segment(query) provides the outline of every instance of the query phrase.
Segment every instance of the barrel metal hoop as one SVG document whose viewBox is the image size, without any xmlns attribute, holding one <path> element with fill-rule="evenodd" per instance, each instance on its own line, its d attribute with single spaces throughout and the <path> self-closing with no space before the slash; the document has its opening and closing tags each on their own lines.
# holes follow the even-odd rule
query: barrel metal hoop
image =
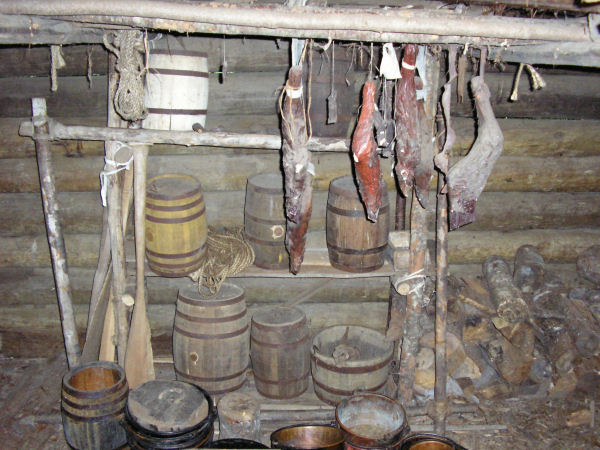
<svg viewBox="0 0 600 450">
<path fill-rule="evenodd" d="M 63 383 L 62 389 L 68 394 L 75 398 L 90 399 L 98 399 L 117 392 L 123 388 L 127 387 L 127 381 L 123 378 L 120 382 L 108 388 L 96 391 L 85 391 L 75 390 L 71 388 L 67 383 Z"/>
<path fill-rule="evenodd" d="M 211 339 L 225 339 L 235 337 L 244 334 L 249 328 L 249 323 L 243 328 L 230 333 L 210 334 L 202 334 L 189 332 L 180 328 L 175 325 L 173 330 L 183 335 L 195 339 L 202 339 L 206 340 Z"/>
<path fill-rule="evenodd" d="M 246 211 L 244 212 L 245 216 L 253 221 L 264 224 L 273 225 L 280 225 L 285 226 L 286 222 L 285 219 L 273 219 L 261 218 L 254 215 Z"/>
<path fill-rule="evenodd" d="M 195 77 L 208 78 L 209 77 L 208 73 L 203 71 L 185 70 L 174 69 L 156 68 L 149 68 L 147 72 L 151 74 L 162 75 L 187 76 L 191 77 Z"/>
<path fill-rule="evenodd" d="M 173 224 L 185 223 L 191 221 L 200 217 L 205 214 L 206 209 L 204 205 L 201 210 L 196 213 L 192 215 L 179 218 L 160 218 L 152 216 L 148 214 L 145 215 L 146 220 L 154 223 Z"/>
<path fill-rule="evenodd" d="M 383 251 L 387 248 L 387 243 L 381 246 L 373 248 L 363 250 L 353 249 L 348 249 L 339 247 L 327 241 L 327 245 L 329 249 L 336 251 L 336 252 L 351 255 L 365 255 L 381 253 Z"/>
<path fill-rule="evenodd" d="M 215 299 L 208 300 L 196 299 L 188 298 L 184 296 L 179 292 L 177 300 L 182 302 L 193 306 L 212 307 L 218 307 L 232 305 L 242 301 L 246 298 L 243 293 L 240 295 L 231 299 L 220 301 L 215 301 Z"/>
<path fill-rule="evenodd" d="M 283 195 L 283 188 L 267 188 L 254 185 L 248 182 L 247 186 L 247 190 L 254 191 L 252 192 L 260 193 L 271 194 L 275 196 L 279 196 Z"/>
<path fill-rule="evenodd" d="M 83 417 L 75 415 L 63 408 L 61 409 L 62 414 L 70 418 L 75 421 L 80 422 L 97 422 L 104 421 L 111 418 L 121 417 L 125 416 L 123 410 L 102 416 L 92 417 Z"/>
<path fill-rule="evenodd" d="M 306 317 L 304 317 L 299 321 L 291 325 L 284 324 L 280 325 L 276 324 L 271 324 L 267 325 L 259 323 L 255 321 L 253 316 L 252 322 L 252 326 L 264 331 L 280 332 L 279 328 L 284 328 L 285 326 L 285 331 L 295 329 L 304 326 L 306 323 Z"/>
<path fill-rule="evenodd" d="M 222 323 L 227 322 L 234 321 L 243 317 L 247 314 L 247 310 L 245 307 L 243 311 L 237 314 L 229 316 L 216 318 L 209 318 L 192 316 L 181 312 L 180 310 L 176 310 L 176 316 L 180 317 L 185 320 L 190 322 L 199 323 Z"/>
<path fill-rule="evenodd" d="M 274 385 L 278 385 L 294 383 L 305 379 L 309 376 L 310 372 L 310 368 L 306 373 L 301 376 L 296 378 L 284 379 L 276 381 L 270 380 L 265 379 L 257 375 L 255 369 L 253 374 L 254 378 L 262 383 Z"/>
<path fill-rule="evenodd" d="M 251 341 L 261 346 L 272 348 L 285 348 L 297 346 L 302 344 L 310 338 L 308 334 L 301 339 L 297 341 L 288 343 L 268 343 L 257 339 L 251 335 Z"/>
<path fill-rule="evenodd" d="M 178 56 L 183 56 L 203 58 L 207 58 L 208 56 L 207 52 L 202 52 L 190 50 L 163 49 L 152 49 L 150 52 L 150 56 L 155 55 Z"/>
<path fill-rule="evenodd" d="M 195 375 L 187 374 L 181 371 L 175 367 L 175 372 L 179 375 L 196 381 L 205 382 L 217 382 L 230 380 L 238 377 L 244 375 L 248 368 L 245 368 L 240 371 L 233 374 L 221 377 L 200 377 Z M 203 389 L 208 390 L 204 386 Z"/>
<path fill-rule="evenodd" d="M 331 371 L 339 373 L 356 374 L 362 374 L 368 372 L 374 371 L 380 369 L 384 367 L 390 363 L 392 359 L 392 355 L 391 355 L 383 361 L 374 365 L 357 367 L 340 367 L 329 364 L 316 357 L 314 354 L 311 354 L 311 358 L 315 364 Z"/>
<path fill-rule="evenodd" d="M 89 404 L 84 404 L 76 403 L 71 400 L 63 395 L 61 399 L 63 403 L 74 409 L 83 410 L 95 410 L 117 404 L 121 402 L 125 401 L 128 395 L 128 390 L 125 390 L 119 397 L 103 403 Z"/>
<path fill-rule="evenodd" d="M 207 109 L 178 109 L 170 108 L 172 109 L 166 108 L 147 108 L 149 114 L 168 115 L 207 115 Z"/>
<path fill-rule="evenodd" d="M 150 250 L 146 247 L 146 253 L 152 256 L 157 258 L 170 259 L 178 259 L 190 257 L 202 252 L 206 247 L 206 243 L 199 248 L 186 253 L 173 254 L 161 253 Z"/>
<path fill-rule="evenodd" d="M 359 210 L 353 210 L 341 209 L 327 202 L 327 210 L 340 216 L 362 218 L 366 218 L 364 211 L 362 208 Z M 389 205 L 384 205 L 379 210 L 379 214 L 384 214 L 388 213 L 389 209 Z"/>
<path fill-rule="evenodd" d="M 355 394 L 358 389 L 350 391 L 348 390 L 343 390 L 330 387 L 326 386 L 319 382 L 313 377 L 313 383 L 320 388 L 332 394 L 336 395 L 347 396 L 351 396 Z M 382 383 L 375 387 L 366 388 L 359 390 L 371 392 L 377 391 L 383 387 L 387 382 L 387 377 Z"/>
<path fill-rule="evenodd" d="M 151 209 L 151 210 L 171 212 L 178 211 L 184 211 L 192 208 L 204 202 L 202 194 L 197 199 L 190 203 L 182 205 L 172 206 L 156 205 L 152 203 L 146 203 L 146 209 Z"/>
<path fill-rule="evenodd" d="M 283 239 L 275 241 L 258 239 L 245 233 L 244 232 L 244 237 L 249 241 L 256 244 L 263 245 L 281 247 L 285 247 L 285 244 Z"/>
</svg>

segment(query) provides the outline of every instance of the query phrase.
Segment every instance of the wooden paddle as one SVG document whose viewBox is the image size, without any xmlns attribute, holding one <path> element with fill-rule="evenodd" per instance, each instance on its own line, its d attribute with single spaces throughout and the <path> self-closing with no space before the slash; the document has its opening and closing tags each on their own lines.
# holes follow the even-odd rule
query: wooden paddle
<svg viewBox="0 0 600 450">
<path fill-rule="evenodd" d="M 151 344 L 151 334 L 146 309 L 145 280 L 145 212 L 146 190 L 146 164 L 148 152 L 148 146 L 136 145 L 134 149 L 134 185 L 135 219 L 136 274 L 136 299 L 133 312 L 124 366 L 130 389 L 134 389 L 141 384 L 155 378 L 153 362 L 153 354 Z"/>
</svg>

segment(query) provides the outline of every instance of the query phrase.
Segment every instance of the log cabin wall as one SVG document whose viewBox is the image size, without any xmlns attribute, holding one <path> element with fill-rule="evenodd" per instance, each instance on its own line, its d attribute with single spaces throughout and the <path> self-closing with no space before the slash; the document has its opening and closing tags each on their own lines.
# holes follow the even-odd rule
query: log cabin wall
<svg viewBox="0 0 600 450">
<path fill-rule="evenodd" d="M 490 69 L 486 79 L 491 89 L 494 108 L 505 136 L 504 150 L 477 205 L 477 221 L 449 235 L 451 274 L 481 274 L 481 262 L 493 253 L 511 260 L 520 244 L 536 245 L 558 273 L 567 274 L 566 281 L 574 280 L 576 254 L 600 239 L 600 79 L 596 71 L 547 69 L 541 70 L 548 87 L 532 93 L 526 75 L 521 80 L 518 103 L 508 103 L 515 67 L 509 65 L 504 73 Z M 70 124 L 105 125 L 106 119 L 107 52 L 100 46 L 74 45 L 63 48 L 67 66 L 59 71 L 58 93 L 49 92 L 49 47 L 0 48 L 0 91 L 0 303 L 0 331 L 3 335 L 3 354 L 33 355 L 43 351 L 44 342 L 24 348 L 8 337 L 24 333 L 62 339 L 42 210 L 33 140 L 18 136 L 18 124 L 30 117 L 30 97 L 47 96 L 49 116 Z M 222 38 L 206 37 L 203 44 L 209 53 L 210 85 L 207 130 L 279 134 L 276 104 L 288 68 L 288 44 L 286 40 L 226 38 L 225 46 L 229 74 L 219 84 Z M 97 262 L 102 213 L 99 194 L 99 174 L 103 166 L 103 142 L 62 141 L 52 147 L 79 330 L 84 329 L 94 268 Z M 280 157 L 277 151 L 157 145 L 151 149 L 147 175 L 170 172 L 189 173 L 203 182 L 209 226 L 242 226 L 246 177 L 261 171 L 278 169 Z M 357 324 L 382 330 L 386 322 L 389 285 L 387 278 L 366 278 L 334 281 L 303 306 L 314 329 L 337 324 Z M 279 303 L 322 280 L 301 278 L 239 278 L 233 281 L 244 288 L 251 311 L 267 303 Z M 324 230 L 328 184 L 333 178 L 352 173 L 349 155 L 337 153 L 318 153 L 313 155 L 316 171 L 311 230 Z M 170 333 L 177 290 L 189 279 L 148 278 L 149 315 L 154 334 Z M 458 135 L 453 157 L 465 154 L 474 140 L 475 127 L 471 102 L 467 98 L 463 104 L 453 104 L 454 125 Z M 394 188 L 389 169 L 385 169 L 388 188 Z M 129 259 L 133 259 L 133 236 L 129 236 Z M 87 79 L 89 51 L 93 76 Z"/>
</svg>

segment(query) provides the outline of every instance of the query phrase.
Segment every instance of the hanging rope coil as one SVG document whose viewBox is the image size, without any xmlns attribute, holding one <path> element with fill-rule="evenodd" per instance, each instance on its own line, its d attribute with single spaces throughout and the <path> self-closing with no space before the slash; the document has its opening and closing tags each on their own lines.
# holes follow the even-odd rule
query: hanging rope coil
<svg viewBox="0 0 600 450">
<path fill-rule="evenodd" d="M 118 86 L 114 98 L 115 111 L 126 121 L 137 121 L 147 117 L 147 111 L 144 106 L 144 76 L 146 69 L 145 61 L 146 47 L 142 32 L 137 30 L 127 30 L 129 31 L 109 32 L 104 34 L 103 39 L 105 47 L 117 56 L 116 70 L 119 74 Z"/>
<path fill-rule="evenodd" d="M 254 262 L 254 253 L 253 249 L 244 237 L 242 228 L 230 230 L 225 230 L 222 234 L 213 228 L 209 228 L 207 240 L 207 249 L 204 261 L 198 270 L 188 275 L 194 282 L 198 282 L 198 286 L 200 294 L 205 294 L 201 287 L 207 288 L 213 296 L 217 294 L 226 278 L 239 273 Z"/>
</svg>

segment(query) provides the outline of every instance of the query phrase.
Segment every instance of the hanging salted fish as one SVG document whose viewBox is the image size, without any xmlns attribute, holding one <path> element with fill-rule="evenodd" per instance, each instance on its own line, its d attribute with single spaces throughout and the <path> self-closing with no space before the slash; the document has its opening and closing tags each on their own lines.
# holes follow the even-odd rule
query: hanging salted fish
<svg viewBox="0 0 600 450">
<path fill-rule="evenodd" d="M 475 205 L 499 156 L 503 149 L 503 135 L 491 106 L 490 91 L 483 78 L 483 69 L 485 62 L 485 52 L 482 48 L 480 68 L 480 75 L 472 78 L 471 83 L 471 88 L 475 101 L 478 123 L 477 138 L 468 154 L 451 168 L 448 174 L 449 226 L 450 230 L 454 230 L 475 220 Z"/>
<path fill-rule="evenodd" d="M 337 107 L 337 93 L 335 89 L 335 57 L 334 50 L 335 46 L 332 40 L 331 50 L 332 54 L 331 56 L 330 75 L 330 94 L 327 99 L 327 124 L 333 124 L 337 123 L 338 114 Z"/>
<path fill-rule="evenodd" d="M 418 46 L 414 44 L 407 44 L 404 51 L 401 70 L 401 78 L 397 81 L 394 107 L 396 126 L 396 159 L 395 172 L 401 190 L 405 197 L 408 197 L 414 184 L 414 174 L 417 163 L 420 159 L 420 126 L 418 116 L 416 93 L 414 77 L 415 73 L 415 66 L 418 50 Z"/>
<path fill-rule="evenodd" d="M 282 158 L 285 181 L 285 205 L 287 222 L 286 241 L 286 247 L 290 256 L 290 270 L 294 275 L 299 271 L 303 260 L 307 231 L 312 209 L 312 180 L 314 173 L 314 168 L 307 145 L 308 137 L 306 126 L 306 120 L 302 92 L 302 69 L 300 65 L 294 65 L 289 72 L 280 105 L 280 111 L 282 118 L 282 135 L 283 139 L 282 150 Z"/>
<path fill-rule="evenodd" d="M 456 135 L 451 125 L 450 105 L 451 103 L 451 91 L 452 81 L 457 77 L 456 62 L 456 46 L 450 46 L 448 53 L 448 59 L 449 75 L 448 80 L 444 86 L 441 101 L 444 122 L 445 134 L 445 141 L 441 152 L 437 154 L 434 161 L 436 166 L 444 176 L 448 171 L 449 152 L 456 140 Z"/>
<path fill-rule="evenodd" d="M 374 138 L 374 115 L 379 114 L 375 102 L 376 86 L 373 80 L 368 79 L 363 86 L 361 112 L 352 139 L 352 151 L 360 195 L 366 209 L 368 219 L 376 223 L 381 203 L 384 184 L 381 172 L 379 158 L 377 154 L 377 145 Z"/>
</svg>

